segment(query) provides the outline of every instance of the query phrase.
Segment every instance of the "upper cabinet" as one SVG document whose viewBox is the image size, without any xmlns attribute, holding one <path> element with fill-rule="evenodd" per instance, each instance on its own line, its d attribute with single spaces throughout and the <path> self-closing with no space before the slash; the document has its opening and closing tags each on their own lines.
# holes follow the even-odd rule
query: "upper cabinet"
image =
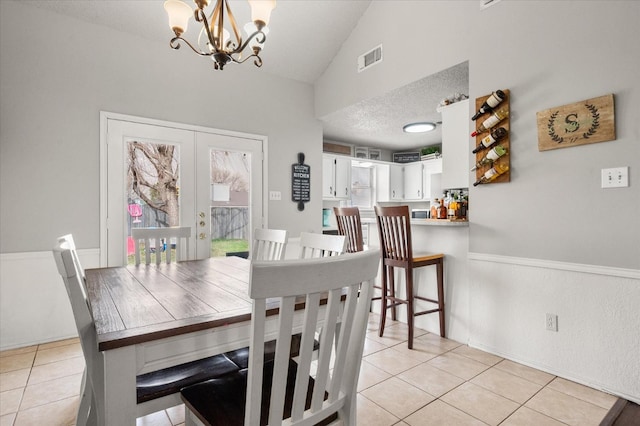
<svg viewBox="0 0 640 426">
<path fill-rule="evenodd" d="M 351 157 L 328 155 L 323 155 L 323 175 L 322 180 L 323 184 L 322 193 L 323 199 L 347 199 L 350 197 L 351 171 Z"/>
<path fill-rule="evenodd" d="M 442 160 L 443 158 L 441 185 L 443 189 L 460 188 L 465 188 L 469 187 L 469 168 L 469 124 L 470 120 L 469 113 L 469 100 L 467 99 L 442 108 Z"/>
<path fill-rule="evenodd" d="M 414 163 L 409 163 L 404 165 L 404 199 L 409 201 L 414 200 L 423 200 L 423 172 L 424 166 L 423 162 L 416 162 Z"/>
<path fill-rule="evenodd" d="M 403 199 L 404 185 L 402 164 L 386 163 L 384 164 L 376 164 L 376 200 L 382 202 L 393 201 L 397 200 L 399 201 Z"/>
</svg>

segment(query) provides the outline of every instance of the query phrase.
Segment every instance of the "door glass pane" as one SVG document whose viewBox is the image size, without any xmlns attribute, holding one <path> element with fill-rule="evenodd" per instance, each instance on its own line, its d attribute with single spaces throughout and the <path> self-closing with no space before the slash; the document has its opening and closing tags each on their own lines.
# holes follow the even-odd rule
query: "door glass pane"
<svg viewBox="0 0 640 426">
<path fill-rule="evenodd" d="M 127 255 L 129 264 L 133 263 L 134 243 L 131 237 L 131 227 L 167 227 L 180 225 L 179 208 L 179 189 L 180 185 L 179 172 L 179 146 L 133 140 L 127 142 L 127 177 L 126 182 L 128 229 L 127 237 Z M 151 247 L 152 253 L 152 262 L 155 262 L 153 252 L 164 249 L 164 247 Z"/>
<path fill-rule="evenodd" d="M 251 157 L 249 153 L 210 149 L 210 155 L 211 201 L 210 205 L 211 217 L 211 257 L 235 255 L 244 257 L 248 256 L 249 240 L 251 234 L 250 225 L 250 165 Z"/>
</svg>

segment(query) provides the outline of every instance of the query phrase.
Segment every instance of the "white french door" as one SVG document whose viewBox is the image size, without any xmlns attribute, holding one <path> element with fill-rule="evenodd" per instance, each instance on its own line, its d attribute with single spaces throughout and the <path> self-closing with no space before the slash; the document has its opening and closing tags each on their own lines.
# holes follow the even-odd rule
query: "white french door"
<svg viewBox="0 0 640 426">
<path fill-rule="evenodd" d="M 103 112 L 101 116 L 101 266 L 118 266 L 126 264 L 132 248 L 129 236 L 132 227 L 164 226 L 188 226 L 192 229 L 189 250 L 190 258 L 204 258 L 212 256 L 212 239 L 220 238 L 220 229 L 233 228 L 215 223 L 220 216 L 216 212 L 234 209 L 243 213 L 244 223 L 235 222 L 234 232 L 249 245 L 253 228 L 262 227 L 265 214 L 263 207 L 263 152 L 266 148 L 266 138 L 223 131 Z M 229 157 L 236 161 L 221 162 L 215 160 Z M 228 189 L 220 195 L 219 188 Z"/>
</svg>

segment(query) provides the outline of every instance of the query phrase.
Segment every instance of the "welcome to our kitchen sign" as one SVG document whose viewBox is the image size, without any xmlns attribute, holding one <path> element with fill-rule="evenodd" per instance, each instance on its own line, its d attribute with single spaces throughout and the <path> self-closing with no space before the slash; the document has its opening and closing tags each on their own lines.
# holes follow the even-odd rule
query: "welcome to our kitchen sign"
<svg viewBox="0 0 640 426">
<path fill-rule="evenodd" d="M 615 122 L 613 94 L 607 95 L 537 112 L 538 140 L 539 151 L 543 151 L 581 145 L 615 140 Z"/>
</svg>

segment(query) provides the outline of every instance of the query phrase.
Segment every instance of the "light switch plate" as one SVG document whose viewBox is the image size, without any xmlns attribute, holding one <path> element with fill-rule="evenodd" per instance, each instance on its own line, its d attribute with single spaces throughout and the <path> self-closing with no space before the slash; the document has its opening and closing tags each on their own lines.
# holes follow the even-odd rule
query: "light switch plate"
<svg viewBox="0 0 640 426">
<path fill-rule="evenodd" d="M 269 194 L 269 200 L 272 200 L 277 201 L 281 200 L 281 192 L 279 191 L 270 191 Z"/>
<path fill-rule="evenodd" d="M 612 168 L 602 169 L 601 187 L 604 188 L 629 187 L 629 167 L 618 167 L 616 168 Z"/>
</svg>

